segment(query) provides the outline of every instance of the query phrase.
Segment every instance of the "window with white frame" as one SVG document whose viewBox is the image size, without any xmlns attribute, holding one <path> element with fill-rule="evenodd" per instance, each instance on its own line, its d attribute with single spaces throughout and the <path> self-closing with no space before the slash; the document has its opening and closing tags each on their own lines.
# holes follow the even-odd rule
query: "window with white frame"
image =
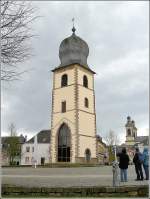
<svg viewBox="0 0 150 199">
<path fill-rule="evenodd" d="M 26 152 L 30 152 L 30 147 L 26 147 Z"/>
</svg>

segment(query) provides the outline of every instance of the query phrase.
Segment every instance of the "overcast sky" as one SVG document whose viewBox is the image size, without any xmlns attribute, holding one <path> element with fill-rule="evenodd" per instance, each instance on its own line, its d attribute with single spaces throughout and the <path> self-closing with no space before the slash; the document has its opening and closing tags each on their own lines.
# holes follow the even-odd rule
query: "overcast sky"
<svg viewBox="0 0 150 199">
<path fill-rule="evenodd" d="M 125 139 L 125 128 L 126 118 L 129 114 L 135 122 L 138 129 L 138 135 L 148 135 L 149 128 L 148 123 L 149 119 L 148 92 L 149 73 L 148 58 L 149 51 L 148 47 L 149 39 L 149 23 L 148 19 L 149 15 L 148 2 L 129 1 L 119 2 L 120 1 L 112 2 L 107 1 L 91 2 L 49 2 L 32 2 L 39 8 L 38 15 L 42 16 L 33 25 L 34 32 L 40 36 L 31 41 L 35 56 L 19 66 L 23 69 L 31 69 L 28 73 L 23 75 L 22 80 L 7 84 L 2 84 L 2 135 L 9 135 L 8 130 L 8 126 L 12 121 L 16 126 L 18 134 L 28 135 L 28 138 L 36 134 L 41 130 L 50 128 L 51 112 L 51 103 L 52 69 L 58 66 L 60 62 L 58 54 L 61 41 L 72 34 L 72 18 L 75 17 L 76 34 L 87 42 L 90 52 L 89 51 L 88 63 L 92 70 L 96 71 L 95 80 L 96 106 L 97 120 L 97 133 L 104 137 L 108 133 L 110 129 L 114 130 L 119 136 L 123 142 Z"/>
</svg>

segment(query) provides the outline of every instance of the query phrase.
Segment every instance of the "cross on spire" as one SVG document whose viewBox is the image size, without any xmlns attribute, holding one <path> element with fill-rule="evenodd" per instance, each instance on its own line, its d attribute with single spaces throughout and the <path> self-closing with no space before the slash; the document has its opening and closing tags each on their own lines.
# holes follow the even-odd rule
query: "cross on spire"
<svg viewBox="0 0 150 199">
<path fill-rule="evenodd" d="M 72 17 L 73 26 L 72 31 L 74 35 L 76 30 L 76 28 L 75 30 L 74 23 L 75 19 L 73 18 Z"/>
</svg>

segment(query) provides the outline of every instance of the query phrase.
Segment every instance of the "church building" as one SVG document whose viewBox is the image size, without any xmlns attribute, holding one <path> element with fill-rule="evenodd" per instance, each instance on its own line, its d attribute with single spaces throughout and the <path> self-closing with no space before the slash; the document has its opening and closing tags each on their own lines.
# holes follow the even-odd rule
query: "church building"
<svg viewBox="0 0 150 199">
<path fill-rule="evenodd" d="M 135 121 L 130 119 L 132 118 L 129 115 L 127 118 L 127 121 L 125 125 L 126 131 L 126 139 L 125 143 L 120 146 L 122 147 L 126 147 L 127 151 L 131 161 L 132 161 L 135 151 L 136 146 L 137 147 L 139 148 L 142 153 L 144 151 L 142 150 L 146 147 L 147 149 L 149 145 L 149 137 L 147 136 L 138 136 L 137 133 L 137 129 L 135 123 Z"/>
<path fill-rule="evenodd" d="M 75 32 L 76 30 L 73 25 L 72 31 L 72 35 L 62 41 L 60 45 L 59 50 L 60 65 L 52 70 L 53 74 L 52 104 L 51 125 L 50 161 L 52 163 L 60 162 L 83 163 L 89 162 L 90 163 L 97 163 L 96 131 L 96 121 L 95 104 L 94 81 L 94 76 L 95 72 L 91 69 L 87 63 L 87 58 L 89 54 L 89 48 L 87 44 L 84 40 L 77 36 Z"/>
<path fill-rule="evenodd" d="M 130 147 L 134 147 L 142 145 L 143 146 L 147 146 L 148 148 L 149 141 L 148 136 L 137 136 L 137 129 L 135 125 L 135 121 L 130 119 L 132 118 L 129 115 L 127 118 L 127 121 L 125 125 L 126 131 L 126 140 L 125 142 L 126 146 Z"/>
<path fill-rule="evenodd" d="M 127 118 L 127 123 L 125 124 L 126 132 L 126 145 L 131 146 L 135 145 L 135 143 L 137 136 L 137 128 L 136 128 L 134 120 L 131 120 L 131 118 L 129 115 Z"/>
</svg>

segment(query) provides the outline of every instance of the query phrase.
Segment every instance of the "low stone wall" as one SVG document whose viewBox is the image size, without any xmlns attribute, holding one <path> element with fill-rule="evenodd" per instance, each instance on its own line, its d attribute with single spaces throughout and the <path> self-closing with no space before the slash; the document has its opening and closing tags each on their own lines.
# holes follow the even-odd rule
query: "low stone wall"
<svg viewBox="0 0 150 199">
<path fill-rule="evenodd" d="M 76 163 L 79 164 L 83 165 L 82 164 L 86 165 L 90 164 L 88 165 L 92 164 L 90 165 L 97 164 L 98 164 L 98 159 L 96 158 L 91 158 L 89 162 L 86 161 L 85 157 L 77 157 L 76 159 Z"/>
<path fill-rule="evenodd" d="M 68 168 L 81 167 L 97 167 L 101 165 L 97 163 L 93 164 L 95 163 L 81 163 L 83 164 L 79 163 L 67 163 L 61 162 L 59 163 L 47 163 L 44 165 L 37 165 L 38 168 L 46 168 L 44 167 L 49 168 L 63 168 L 70 167 Z M 31 168 L 33 166 L 31 165 L 13 165 L 15 166 L 11 165 L 12 166 L 8 165 L 10 166 L 2 166 L 2 168 L 13 168 L 11 167 L 15 168 L 22 167 L 27 167 Z"/>
<path fill-rule="evenodd" d="M 130 198 L 137 197 L 148 197 L 148 185 L 125 186 L 115 187 L 117 188 L 111 187 L 67 187 L 61 188 L 63 187 L 57 188 L 50 188 L 44 187 L 40 188 L 18 187 L 7 185 L 2 185 L 2 196 L 5 197 L 16 197 L 20 196 L 40 197 L 132 197 Z"/>
</svg>

